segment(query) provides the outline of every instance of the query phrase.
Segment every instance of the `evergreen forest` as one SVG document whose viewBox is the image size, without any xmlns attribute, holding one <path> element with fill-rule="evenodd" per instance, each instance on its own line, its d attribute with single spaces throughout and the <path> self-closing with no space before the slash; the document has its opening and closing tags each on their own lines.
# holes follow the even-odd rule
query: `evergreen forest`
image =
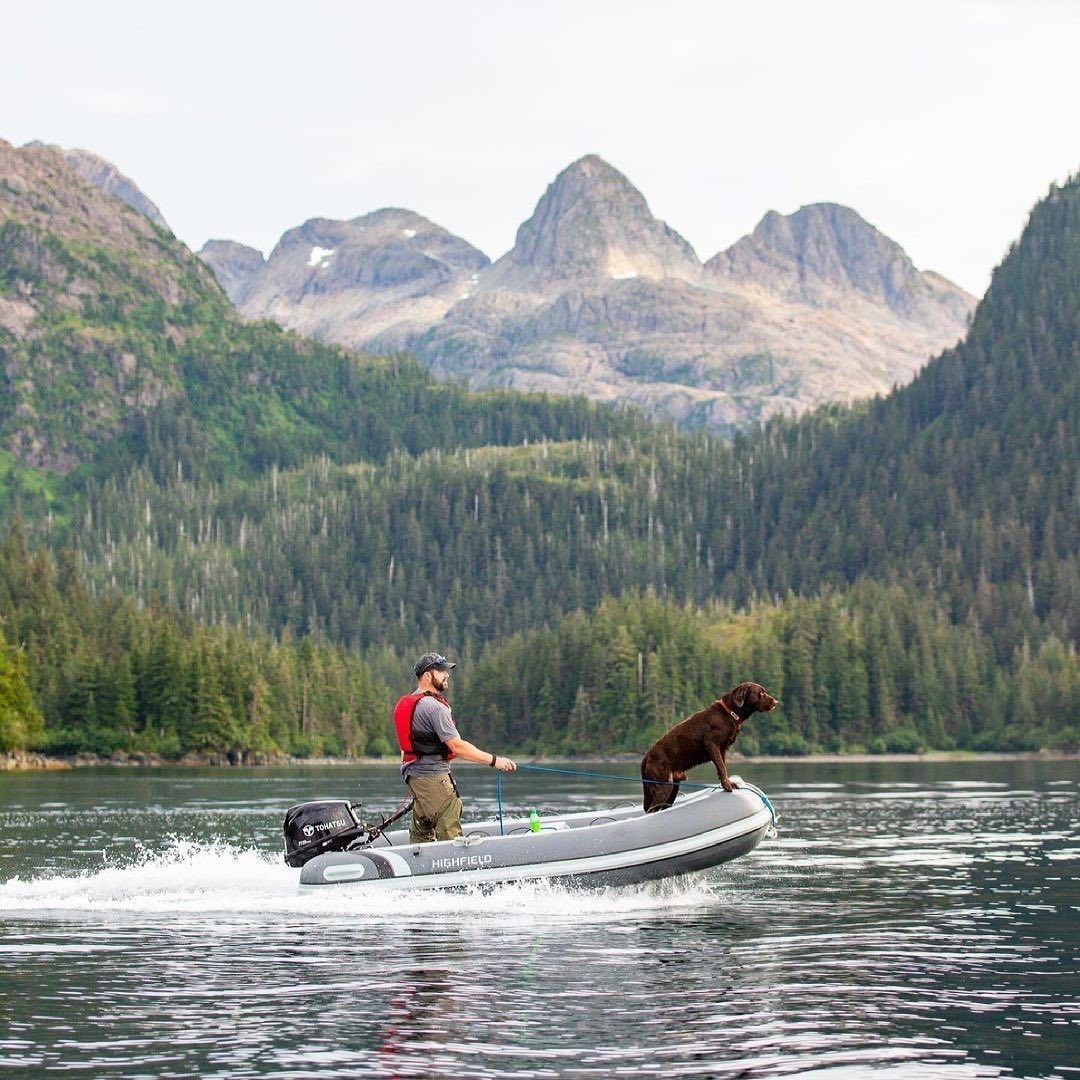
<svg viewBox="0 0 1080 1080">
<path fill-rule="evenodd" d="M 539 754 L 642 753 L 660 733 L 740 680 L 761 681 L 783 705 L 740 739 L 743 752 L 1077 749 L 1080 745 L 1080 489 L 1077 482 L 1080 337 L 1080 179 L 1050 190 L 998 269 L 963 342 L 930 362 L 912 384 L 871 402 L 772 421 L 729 442 L 581 401 L 438 385 L 409 357 L 370 358 L 301 341 L 269 324 L 242 324 L 210 296 L 188 313 L 199 329 L 172 350 L 180 391 L 140 414 L 75 470 L 61 476 L 10 458 L 0 462 L 8 533 L 0 554 L 0 749 L 209 755 L 240 762 L 277 754 L 389 754 L 391 702 L 411 686 L 411 658 L 432 648 L 458 659 L 453 704 L 465 737 L 503 750 Z M 126 324 L 130 310 L 100 304 L 78 317 Z M 8 264 L 0 281 L 17 281 L 20 265 Z M 138 330 L 156 340 L 149 315 Z"/>
</svg>

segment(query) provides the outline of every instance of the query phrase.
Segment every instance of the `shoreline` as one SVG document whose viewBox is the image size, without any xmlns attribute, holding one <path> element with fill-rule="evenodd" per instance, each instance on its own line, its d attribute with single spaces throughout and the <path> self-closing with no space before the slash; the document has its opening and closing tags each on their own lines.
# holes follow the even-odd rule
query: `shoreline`
<svg viewBox="0 0 1080 1080">
<path fill-rule="evenodd" d="M 122 753 L 106 759 L 90 753 L 56 758 L 34 752 L 17 751 L 0 754 L 0 772 L 61 772 L 87 768 L 129 769 L 134 768 L 246 768 L 391 766 L 397 764 L 397 758 L 373 757 L 339 758 L 335 757 L 295 758 L 282 755 L 260 755 L 258 760 L 234 762 L 225 755 L 186 755 L 179 759 L 167 759 L 156 754 Z M 729 755 L 732 763 L 756 765 L 794 763 L 848 764 L 986 761 L 1080 761 L 1080 752 L 1055 751 L 972 751 L 954 750 L 919 753 L 853 754 L 828 753 L 805 755 Z M 638 764 L 639 755 L 610 754 L 578 757 L 541 756 L 517 758 L 523 764 L 561 766 L 602 763 L 615 765 Z"/>
</svg>

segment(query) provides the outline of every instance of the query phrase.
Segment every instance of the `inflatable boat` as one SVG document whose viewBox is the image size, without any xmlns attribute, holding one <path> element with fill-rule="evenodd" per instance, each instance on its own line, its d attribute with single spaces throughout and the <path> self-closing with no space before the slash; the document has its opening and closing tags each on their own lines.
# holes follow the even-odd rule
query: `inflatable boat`
<svg viewBox="0 0 1080 1080">
<path fill-rule="evenodd" d="M 420 889 L 499 885 L 518 881 L 544 879 L 579 886 L 628 885 L 705 870 L 750 852 L 768 835 L 775 835 L 776 815 L 767 797 L 756 787 L 737 780 L 740 785 L 730 793 L 715 785 L 678 798 L 672 807 L 647 815 L 638 807 L 556 815 L 496 819 L 464 825 L 464 834 L 455 840 L 421 844 L 410 844 L 407 830 L 390 831 L 362 826 L 348 802 L 305 803 L 290 809 L 286 817 L 286 861 L 301 868 L 300 892 L 355 885 L 381 889 Z"/>
</svg>

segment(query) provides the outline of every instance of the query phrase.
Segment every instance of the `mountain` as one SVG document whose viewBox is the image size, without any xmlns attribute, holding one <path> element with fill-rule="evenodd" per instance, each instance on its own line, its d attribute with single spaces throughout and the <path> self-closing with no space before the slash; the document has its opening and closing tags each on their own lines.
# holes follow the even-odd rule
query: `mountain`
<svg viewBox="0 0 1080 1080">
<path fill-rule="evenodd" d="M 440 377 L 469 377 L 470 385 L 577 391 L 601 400 L 628 400 L 686 426 L 728 432 L 778 413 L 798 413 L 823 402 L 862 399 L 909 380 L 933 353 L 958 340 L 974 300 L 938 277 L 919 273 L 899 247 L 852 212 L 839 207 L 807 207 L 789 219 L 770 214 L 754 234 L 701 267 L 686 242 L 650 215 L 644 200 L 619 173 L 592 157 L 561 173 L 521 231 L 514 249 L 481 277 L 474 297 L 461 302 L 411 347 Z"/>
<path fill-rule="evenodd" d="M 834 204 L 818 204 L 804 207 L 789 217 L 770 211 L 752 233 L 705 263 L 705 273 L 717 286 L 756 289 L 778 301 L 821 309 L 842 306 L 846 297 L 860 297 L 879 308 L 893 311 L 898 317 L 947 336 L 968 319 L 972 309 L 971 297 L 942 277 L 931 272 L 920 273 L 898 244 L 881 234 L 851 209 Z"/>
<path fill-rule="evenodd" d="M 301 632 L 314 619 L 357 647 L 407 646 L 434 633 L 476 653 L 491 643 L 634 589 L 700 604 L 719 597 L 741 606 L 763 596 L 810 595 L 868 578 L 938 595 L 956 622 L 974 619 L 1006 656 L 1026 635 L 1035 643 L 1043 623 L 1071 641 L 1080 625 L 1077 405 L 1080 400 L 1080 181 L 1074 181 L 1036 206 L 1024 235 L 996 273 L 964 342 L 933 360 L 907 387 L 859 410 L 836 407 L 796 420 L 783 417 L 733 442 L 641 424 L 609 438 L 450 451 L 387 460 L 367 470 L 310 463 L 292 478 L 212 491 L 204 503 L 178 486 L 136 487 L 93 495 L 93 518 L 100 526 L 75 538 L 87 566 L 105 565 L 150 594 L 168 587 L 217 622 L 264 614 L 275 631 Z M 215 520 L 216 538 L 200 546 L 190 542 L 204 518 Z"/>
<path fill-rule="evenodd" d="M 477 276 L 490 262 L 482 252 L 417 214 L 405 210 L 384 209 L 350 221 L 314 219 L 286 233 L 265 261 L 251 250 L 217 241 L 204 256 L 241 310 L 251 318 L 270 318 L 305 335 L 353 347 L 378 343 L 382 352 L 394 351 L 412 335 L 437 321 L 476 285 Z"/>
<path fill-rule="evenodd" d="M 396 686 L 419 647 L 453 647 L 462 659 L 458 701 L 480 731 L 557 749 L 636 747 L 724 676 L 745 670 L 779 692 L 785 705 L 769 748 L 1075 745 L 1079 679 L 1075 643 L 1080 622 L 1077 421 L 1080 315 L 1080 180 L 1052 189 L 999 269 L 963 343 L 933 359 L 908 387 L 856 410 L 837 406 L 797 420 L 782 417 L 728 442 L 567 399 L 470 392 L 433 381 L 408 359 L 363 357 L 241 319 L 196 256 L 137 212 L 90 186 L 55 151 L 0 146 L 0 433 L 0 489 L 36 539 L 58 552 L 54 581 L 64 603 L 47 602 L 48 566 L 13 541 L 6 611 L 62 714 L 62 730 L 46 715 L 46 735 L 95 746 L 107 699 L 134 703 L 131 725 L 108 734 L 130 749 L 154 738 L 230 751 L 256 747 L 249 730 L 267 711 L 265 680 L 245 659 L 240 636 L 193 638 L 173 719 L 162 727 L 147 705 L 177 654 L 171 629 L 87 619 L 76 655 L 63 642 L 79 576 L 102 605 L 119 588 L 152 613 L 163 607 L 282 641 L 279 688 L 291 735 L 276 744 L 330 748 L 360 732 L 377 743 L 377 730 L 344 714 L 364 702 L 320 640 L 362 651 L 374 681 Z M 840 272 L 888 298 L 838 238 L 835 258 L 819 260 L 820 291 Z M 317 702 L 306 681 L 343 690 Z M 658 286 L 700 288 L 668 277 Z M 151 396 L 126 397 L 134 381 Z M 46 466 L 68 471 L 53 485 Z"/>
<path fill-rule="evenodd" d="M 308 223 L 303 239 L 287 233 L 278 249 L 298 249 L 288 258 L 271 259 L 236 290 L 239 308 L 252 317 L 270 317 L 305 334 L 379 352 L 410 349 L 439 377 L 469 381 L 469 385 L 583 394 L 599 401 L 630 402 L 685 426 L 727 433 L 777 413 L 799 413 L 822 403 L 866 398 L 908 381 L 929 358 L 961 337 L 975 300 L 941 277 L 917 270 L 900 247 L 847 208 L 825 204 L 804 208 L 788 218 L 771 212 L 751 235 L 702 265 L 688 242 L 652 214 L 643 196 L 626 177 L 594 154 L 576 161 L 557 176 L 517 235 L 513 249 L 489 266 L 473 261 L 448 280 L 449 271 L 412 273 L 404 296 L 399 283 L 374 289 L 357 267 L 336 274 L 333 258 L 315 259 L 315 251 L 338 251 L 351 223 Z M 370 232 L 354 258 L 375 264 L 399 258 L 400 234 Z"/>
<path fill-rule="evenodd" d="M 0 438 L 4 447 L 23 463 L 67 473 L 118 432 L 129 416 L 147 411 L 180 391 L 181 381 L 174 353 L 194 332 L 188 313 L 207 297 L 221 296 L 204 265 L 141 212 L 83 179 L 82 170 L 70 166 L 65 153 L 37 143 L 18 150 L 0 140 L 0 354 L 5 380 L 0 400 Z"/>
<path fill-rule="evenodd" d="M 463 660 L 457 699 L 480 731 L 546 749 L 634 748 L 723 679 L 747 672 L 781 694 L 785 714 L 771 749 L 844 746 L 1020 748 L 1076 744 L 1080 675 L 1075 646 L 1080 618 L 1080 425 L 1080 180 L 1072 180 L 1037 205 L 1023 234 L 998 270 L 963 342 L 930 362 L 909 386 L 867 406 L 824 409 L 801 419 L 780 418 L 731 442 L 640 423 L 616 436 L 468 449 L 451 441 L 420 455 L 393 454 L 360 468 L 321 460 L 249 483 L 138 475 L 90 490 L 79 530 L 53 526 L 52 543 L 71 545 L 97 588 L 117 581 L 149 603 L 156 594 L 212 623 L 252 622 L 276 633 L 342 641 L 385 664 L 388 684 L 421 642 L 451 643 Z"/>
<path fill-rule="evenodd" d="M 258 269 L 262 267 L 265 261 L 261 251 L 229 240 L 209 240 L 199 251 L 199 257 L 210 267 L 219 283 L 234 304 L 238 303 L 246 283 Z"/>
<path fill-rule="evenodd" d="M 35 141 L 27 146 L 51 149 L 61 154 L 70 166 L 91 185 L 124 202 L 164 230 L 171 231 L 160 210 L 139 188 L 134 181 L 119 171 L 112 163 L 89 151 L 75 148 L 70 149 Z"/>
<path fill-rule="evenodd" d="M 519 228 L 513 249 L 497 261 L 482 279 L 482 291 L 505 290 L 530 293 L 549 291 L 557 293 L 574 282 L 603 280 L 670 279 L 697 282 L 701 277 L 701 266 L 691 246 L 670 227 L 653 217 L 642 195 L 622 174 L 594 154 L 574 162 L 553 181 L 539 202 L 531 218 Z"/>
<path fill-rule="evenodd" d="M 206 264 L 160 226 L 84 178 L 59 151 L 39 144 L 18 149 L 0 140 L 0 494 L 11 494 L 4 480 L 10 467 L 36 492 L 50 475 L 85 474 L 87 467 L 114 476 L 142 462 L 161 474 L 250 476 L 323 454 L 334 460 L 356 461 L 445 444 L 456 423 L 468 424 L 465 443 L 509 442 L 622 430 L 628 421 L 580 402 L 471 395 L 458 388 L 437 387 L 413 361 L 359 356 L 290 334 L 269 322 L 249 323 L 233 309 Z M 376 280 L 409 279 L 408 265 L 385 264 Z M 457 253 L 458 247 L 435 237 L 430 247 Z"/>
</svg>

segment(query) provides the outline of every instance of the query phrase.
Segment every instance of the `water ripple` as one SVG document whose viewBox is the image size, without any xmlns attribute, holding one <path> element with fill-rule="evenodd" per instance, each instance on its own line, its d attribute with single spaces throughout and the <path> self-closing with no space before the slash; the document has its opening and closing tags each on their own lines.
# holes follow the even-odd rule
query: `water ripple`
<svg viewBox="0 0 1080 1080">
<path fill-rule="evenodd" d="M 869 780 L 842 766 L 751 777 L 773 795 L 781 816 L 781 835 L 746 858 L 705 877 L 632 889 L 577 892 L 539 884 L 447 895 L 370 893 L 354 886 L 328 895 L 296 895 L 296 876 L 277 855 L 279 816 L 296 776 L 161 774 L 126 786 L 107 774 L 69 787 L 51 777 L 18 782 L 17 808 L 0 815 L 0 1067 L 37 1074 L 71 1070 L 123 1076 L 604 1077 L 921 1077 L 1075 1076 L 1080 1027 L 1076 963 L 1080 797 L 1075 763 L 1034 768 L 987 765 L 958 777 L 912 763 L 900 774 Z M 371 799 L 393 806 L 398 793 L 394 776 L 365 773 Z M 342 776 L 328 772 L 306 786 L 331 792 Z M 564 806 L 586 804 L 589 792 L 567 791 Z"/>
</svg>

